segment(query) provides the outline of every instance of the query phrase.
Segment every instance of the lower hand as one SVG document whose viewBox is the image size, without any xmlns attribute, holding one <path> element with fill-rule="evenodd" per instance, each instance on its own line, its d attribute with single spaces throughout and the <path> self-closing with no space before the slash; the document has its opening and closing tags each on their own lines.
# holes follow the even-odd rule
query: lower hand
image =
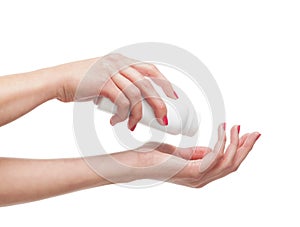
<svg viewBox="0 0 300 227">
<path fill-rule="evenodd" d="M 169 182 L 196 188 L 200 188 L 213 181 L 223 177 L 237 170 L 241 164 L 253 147 L 255 143 L 260 136 L 259 132 L 248 133 L 240 137 L 239 134 L 239 126 L 232 127 L 230 134 L 230 143 L 225 151 L 226 139 L 225 131 L 223 125 L 221 125 L 218 130 L 219 138 L 213 150 L 207 147 L 200 147 L 180 148 L 167 144 L 149 143 L 138 149 L 137 156 L 138 164 L 135 164 L 136 169 L 134 173 L 136 179 L 142 179 L 144 178 L 160 180 L 165 180 Z M 156 149 L 148 151 L 150 147 L 156 147 Z M 173 174 L 177 169 L 179 170 L 175 175 Z"/>
</svg>

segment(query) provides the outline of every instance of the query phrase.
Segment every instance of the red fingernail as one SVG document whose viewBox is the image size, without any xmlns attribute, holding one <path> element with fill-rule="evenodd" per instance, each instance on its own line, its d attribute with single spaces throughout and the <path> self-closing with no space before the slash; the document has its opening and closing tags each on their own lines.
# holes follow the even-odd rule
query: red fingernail
<svg viewBox="0 0 300 227">
<path fill-rule="evenodd" d="M 132 131 L 134 131 L 136 127 L 136 125 L 135 125 L 131 128 L 129 129 Z"/>
<path fill-rule="evenodd" d="M 168 125 L 168 119 L 166 115 L 165 115 L 162 120 L 163 120 L 164 125 Z"/>
<path fill-rule="evenodd" d="M 223 129 L 226 130 L 226 122 L 224 122 L 223 125 Z"/>
<path fill-rule="evenodd" d="M 256 139 L 257 140 L 260 138 L 261 134 L 259 134 Z"/>
<path fill-rule="evenodd" d="M 179 98 L 176 92 L 174 90 L 174 94 L 177 99 Z"/>
<path fill-rule="evenodd" d="M 240 133 L 240 125 L 237 126 L 238 133 Z"/>
</svg>

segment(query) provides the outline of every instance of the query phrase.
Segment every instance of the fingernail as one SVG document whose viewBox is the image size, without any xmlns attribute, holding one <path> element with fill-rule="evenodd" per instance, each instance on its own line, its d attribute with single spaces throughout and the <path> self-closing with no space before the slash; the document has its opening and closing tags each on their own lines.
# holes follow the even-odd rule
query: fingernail
<svg viewBox="0 0 300 227">
<path fill-rule="evenodd" d="M 223 125 L 223 129 L 226 130 L 226 122 L 224 122 Z"/>
<path fill-rule="evenodd" d="M 166 115 L 162 118 L 164 125 L 168 125 L 168 119 Z"/>
<path fill-rule="evenodd" d="M 174 90 L 174 94 L 177 100 L 179 98 L 176 92 Z"/>
<path fill-rule="evenodd" d="M 129 129 L 132 131 L 134 131 L 136 127 L 136 125 L 135 125 L 131 128 Z"/>
<path fill-rule="evenodd" d="M 240 133 L 240 125 L 237 126 L 238 133 Z"/>
<path fill-rule="evenodd" d="M 259 134 L 256 139 L 257 140 L 260 138 L 261 134 Z"/>
</svg>

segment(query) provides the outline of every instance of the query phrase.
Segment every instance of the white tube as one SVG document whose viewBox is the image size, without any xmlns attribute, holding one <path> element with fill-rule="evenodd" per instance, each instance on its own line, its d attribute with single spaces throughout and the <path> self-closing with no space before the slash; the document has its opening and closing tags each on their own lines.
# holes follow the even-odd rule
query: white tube
<svg viewBox="0 0 300 227">
<path fill-rule="evenodd" d="M 193 136 L 198 131 L 199 123 L 195 109 L 188 97 L 181 90 L 177 88 L 176 91 L 179 97 L 177 100 L 172 99 L 167 97 L 157 85 L 153 84 L 160 96 L 164 101 L 167 107 L 168 126 L 164 126 L 159 124 L 156 119 L 153 111 L 149 104 L 144 100 L 142 102 L 143 112 L 143 116 L 139 123 L 143 124 L 174 135 L 183 134 L 181 135 Z M 98 104 L 98 109 L 114 114 L 116 110 L 116 105 L 106 98 L 101 98 Z"/>
</svg>

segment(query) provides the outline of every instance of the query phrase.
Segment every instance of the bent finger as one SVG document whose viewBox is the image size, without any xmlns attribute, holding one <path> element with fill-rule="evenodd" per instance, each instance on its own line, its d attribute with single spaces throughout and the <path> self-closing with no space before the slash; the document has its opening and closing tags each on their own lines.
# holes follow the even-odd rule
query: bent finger
<svg viewBox="0 0 300 227">
<path fill-rule="evenodd" d="M 164 102 L 156 91 L 151 82 L 147 79 L 141 74 L 133 68 L 132 67 L 128 67 L 120 72 L 120 73 L 133 83 L 137 87 L 138 87 L 141 93 L 145 99 L 149 104 L 153 110 L 156 117 L 161 125 L 166 125 L 168 124 L 167 119 L 167 110 L 166 106 Z"/>
<path fill-rule="evenodd" d="M 136 63 L 138 64 L 134 64 L 131 66 L 142 74 L 151 78 L 153 81 L 154 82 L 163 89 L 164 93 L 169 97 L 175 99 L 179 98 L 178 97 L 177 93 L 175 92 L 172 85 L 168 79 L 159 71 L 155 65 L 147 63 Z"/>
<path fill-rule="evenodd" d="M 254 145 L 260 136 L 261 134 L 257 132 L 249 134 L 249 135 L 244 143 L 238 150 L 235 160 L 235 168 L 237 169 L 241 164 L 247 156 L 252 149 Z"/>
<path fill-rule="evenodd" d="M 208 171 L 216 165 L 216 163 L 220 160 L 224 153 L 224 150 L 226 142 L 225 123 L 221 124 L 220 123 L 218 130 L 218 140 L 214 148 L 213 152 L 207 154 L 201 161 L 200 167 L 199 171 L 202 173 L 206 171 Z"/>
<path fill-rule="evenodd" d="M 141 120 L 142 116 L 142 105 L 141 100 L 142 102 L 142 96 L 139 89 L 130 81 L 118 73 L 112 77 L 112 79 L 117 86 L 125 95 L 130 102 L 130 113 L 128 123 L 128 128 L 132 131 L 133 131 L 137 123 Z"/>
<path fill-rule="evenodd" d="M 233 126 L 231 130 L 230 140 L 230 144 L 228 146 L 224 155 L 224 157 L 222 161 L 223 168 L 228 168 L 233 164 L 233 160 L 238 148 L 239 140 L 239 136 L 240 126 L 238 125 L 234 126 Z"/>
<path fill-rule="evenodd" d="M 116 104 L 117 108 L 116 112 L 112 117 L 110 121 L 111 125 L 113 126 L 118 123 L 124 121 L 128 116 L 130 105 L 130 103 L 126 96 L 124 95 L 120 89 L 116 86 L 112 80 L 108 80 L 100 92 L 100 95 L 109 98 L 112 102 Z"/>
</svg>

